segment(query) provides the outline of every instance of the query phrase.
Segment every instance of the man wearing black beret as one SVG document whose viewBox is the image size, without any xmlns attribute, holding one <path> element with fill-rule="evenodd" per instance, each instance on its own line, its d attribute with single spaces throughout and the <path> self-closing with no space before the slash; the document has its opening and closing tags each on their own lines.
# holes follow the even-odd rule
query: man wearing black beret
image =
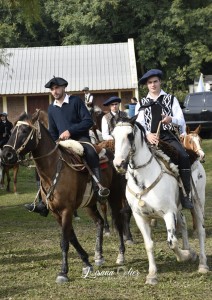
<svg viewBox="0 0 212 300">
<path fill-rule="evenodd" d="M 93 111 L 93 95 L 90 93 L 89 88 L 90 87 L 85 87 L 84 86 L 83 91 L 85 95 L 85 104 L 87 108 L 91 114 L 92 117 Z"/>
<path fill-rule="evenodd" d="M 7 113 L 4 113 L 4 112 L 0 114 L 0 148 L 4 148 L 3 147 L 7 142 L 8 141 L 11 134 L 11 131 L 13 127 L 13 124 L 9 121 L 7 117 Z"/>
<path fill-rule="evenodd" d="M 123 112 L 119 110 L 120 102 L 121 104 L 121 100 L 120 98 L 116 96 L 112 96 L 103 103 L 104 106 L 108 106 L 110 110 L 110 112 L 103 116 L 102 121 L 102 134 L 103 140 L 109 140 L 113 139 L 112 135 L 111 134 L 117 122 L 118 118 L 126 118 L 127 116 L 126 112 Z"/>
<path fill-rule="evenodd" d="M 93 126 L 93 122 L 91 116 L 84 103 L 78 96 L 70 96 L 66 94 L 65 89 L 69 83 L 62 78 L 58 77 L 54 77 L 44 86 L 49 89 L 54 99 L 53 103 L 49 105 L 48 112 L 49 126 L 49 130 L 52 137 L 54 141 L 59 140 L 66 140 L 70 138 L 81 142 L 84 149 L 84 154 L 88 165 L 98 180 L 101 181 L 100 169 L 99 162 L 99 158 L 91 143 L 89 135 L 89 129 Z M 109 194 L 109 190 L 107 188 L 103 188 L 100 190 L 94 179 L 93 181 L 93 189 L 95 194 L 97 198 L 100 202 L 105 200 Z M 46 208 L 42 202 L 34 211 L 34 206 L 32 203 L 32 207 L 27 207 L 27 209 L 37 212 L 42 213 Z"/>
<path fill-rule="evenodd" d="M 165 93 L 161 88 L 161 79 L 163 74 L 161 70 L 155 69 L 151 69 L 143 75 L 139 82 L 141 84 L 146 84 L 149 91 L 147 96 L 141 99 L 136 106 L 136 113 L 139 112 L 138 119 L 136 120 L 142 124 L 146 132 L 147 138 L 150 144 L 158 144 L 158 137 L 156 133 L 158 129 L 159 124 L 161 124 L 160 129 L 160 139 L 171 144 L 177 151 L 179 155 L 178 163 L 181 178 L 187 195 L 185 197 L 181 190 L 181 203 L 184 208 L 191 209 L 194 207 L 190 199 L 190 182 L 191 172 L 189 156 L 183 147 L 175 134 L 175 125 L 180 126 L 184 129 L 185 123 L 183 113 L 177 98 L 172 95 Z"/>
</svg>

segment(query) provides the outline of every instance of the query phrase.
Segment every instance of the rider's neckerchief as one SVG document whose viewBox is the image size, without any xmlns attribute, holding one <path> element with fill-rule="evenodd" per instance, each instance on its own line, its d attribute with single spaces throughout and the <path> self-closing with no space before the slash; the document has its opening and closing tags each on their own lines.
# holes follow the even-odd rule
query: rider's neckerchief
<svg viewBox="0 0 212 300">
<path fill-rule="evenodd" d="M 155 133 L 157 131 L 158 125 L 162 118 L 161 114 L 172 116 L 172 112 L 173 96 L 169 94 L 166 95 L 162 95 L 157 99 L 156 104 L 155 104 L 144 109 L 144 116 L 145 124 L 147 131 Z M 174 127 L 171 123 L 167 125 L 163 124 L 162 123 L 161 130 L 169 130 L 174 131 Z M 142 98 L 141 101 L 141 105 L 147 105 L 148 103 L 152 102 L 152 99 L 148 98 Z"/>
</svg>

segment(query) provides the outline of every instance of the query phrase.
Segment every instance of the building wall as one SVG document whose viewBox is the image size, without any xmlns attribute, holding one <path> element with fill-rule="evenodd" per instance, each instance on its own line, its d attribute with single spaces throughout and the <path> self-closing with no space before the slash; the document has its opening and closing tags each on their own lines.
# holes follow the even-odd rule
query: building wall
<svg viewBox="0 0 212 300">
<path fill-rule="evenodd" d="M 34 113 L 36 109 L 40 109 L 46 111 L 47 111 L 49 104 L 49 96 L 47 95 L 40 95 L 38 96 L 27 96 L 27 111 L 29 114 L 33 114 Z"/>
<path fill-rule="evenodd" d="M 15 120 L 16 120 L 19 115 L 25 111 L 24 102 L 24 96 L 8 96 L 7 99 L 7 108 L 8 118 L 13 124 Z"/>
<path fill-rule="evenodd" d="M 21 96 L 17 95 L 13 96 L 6 96 L 6 102 L 4 100 L 4 108 L 6 103 L 6 109 L 4 109 L 8 114 L 8 118 L 13 124 L 19 115 L 25 111 L 30 114 L 34 113 L 36 109 L 41 109 L 47 111 L 49 104 L 49 94 L 44 95 L 29 95 Z M 113 96 L 117 96 L 121 97 L 122 101 L 121 106 L 121 110 L 125 110 L 124 105 L 130 102 L 130 100 L 134 94 L 135 91 L 131 90 L 123 91 L 114 91 L 110 91 L 102 92 L 91 92 L 94 97 L 94 104 L 100 107 L 104 112 L 108 112 L 108 107 L 103 106 L 104 101 Z M 3 112 L 3 97 L 0 97 L 0 112 Z M 82 99 L 84 99 L 84 93 L 72 93 L 79 96 Z M 68 94 L 72 94 L 69 91 Z"/>
</svg>

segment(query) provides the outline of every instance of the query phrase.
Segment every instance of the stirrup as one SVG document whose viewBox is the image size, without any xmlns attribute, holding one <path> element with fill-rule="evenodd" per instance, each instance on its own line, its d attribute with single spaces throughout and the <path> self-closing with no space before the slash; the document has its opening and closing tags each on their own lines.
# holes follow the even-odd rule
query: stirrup
<svg viewBox="0 0 212 300">
<path fill-rule="evenodd" d="M 110 194 L 110 190 L 107 188 L 104 187 L 98 190 L 98 195 L 103 198 L 107 198 Z"/>
</svg>

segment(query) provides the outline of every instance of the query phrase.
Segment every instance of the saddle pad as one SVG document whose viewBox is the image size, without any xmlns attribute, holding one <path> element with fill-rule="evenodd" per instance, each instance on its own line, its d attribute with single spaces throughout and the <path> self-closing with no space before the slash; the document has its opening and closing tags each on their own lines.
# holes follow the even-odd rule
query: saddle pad
<svg viewBox="0 0 212 300">
<path fill-rule="evenodd" d="M 88 182 L 86 188 L 83 198 L 82 202 L 80 206 L 80 208 L 84 208 L 84 207 L 88 206 L 93 196 L 92 182 L 90 182 L 92 181 Z"/>
<path fill-rule="evenodd" d="M 84 149 L 82 145 L 77 141 L 70 139 L 63 141 L 59 141 L 59 143 L 62 147 L 70 149 L 80 156 L 83 156 L 84 152 Z"/>
</svg>

